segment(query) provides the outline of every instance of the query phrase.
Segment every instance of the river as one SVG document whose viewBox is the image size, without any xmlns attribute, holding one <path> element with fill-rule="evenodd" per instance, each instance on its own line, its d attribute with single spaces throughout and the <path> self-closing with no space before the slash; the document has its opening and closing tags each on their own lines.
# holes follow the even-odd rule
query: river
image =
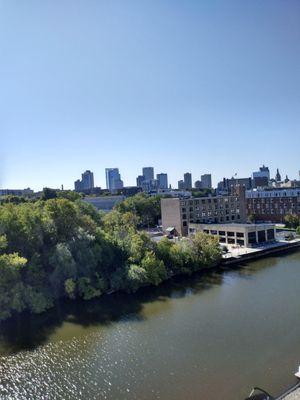
<svg viewBox="0 0 300 400">
<path fill-rule="evenodd" d="M 300 362 L 300 251 L 286 255 L 262 259 L 235 269 L 178 279 L 155 288 L 147 288 L 134 295 L 114 294 L 95 301 L 61 305 L 40 316 L 25 317 L 0 325 L 0 400 L 78 399 L 199 400 L 243 400 L 253 386 L 260 386 L 276 394 L 295 382 L 293 373 Z"/>
</svg>

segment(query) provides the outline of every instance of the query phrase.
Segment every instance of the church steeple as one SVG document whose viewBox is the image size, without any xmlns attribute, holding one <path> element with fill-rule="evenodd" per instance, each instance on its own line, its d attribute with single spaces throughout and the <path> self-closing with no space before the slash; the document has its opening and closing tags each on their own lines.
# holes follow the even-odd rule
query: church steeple
<svg viewBox="0 0 300 400">
<path fill-rule="evenodd" d="M 276 182 L 281 182 L 281 176 L 279 172 L 279 171 L 278 167 L 277 170 L 275 178 Z"/>
</svg>

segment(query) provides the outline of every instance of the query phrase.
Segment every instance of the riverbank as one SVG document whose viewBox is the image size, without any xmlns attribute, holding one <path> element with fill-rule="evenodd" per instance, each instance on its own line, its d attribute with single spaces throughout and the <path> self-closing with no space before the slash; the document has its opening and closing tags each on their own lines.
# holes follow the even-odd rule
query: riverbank
<svg viewBox="0 0 300 400">
<path fill-rule="evenodd" d="M 226 266 L 240 263 L 246 261 L 250 261 L 264 257 L 283 254 L 289 251 L 300 249 L 300 239 L 298 238 L 291 241 L 279 241 L 258 247 L 250 248 L 230 248 L 230 250 L 227 254 L 223 255 L 221 263 Z"/>
</svg>

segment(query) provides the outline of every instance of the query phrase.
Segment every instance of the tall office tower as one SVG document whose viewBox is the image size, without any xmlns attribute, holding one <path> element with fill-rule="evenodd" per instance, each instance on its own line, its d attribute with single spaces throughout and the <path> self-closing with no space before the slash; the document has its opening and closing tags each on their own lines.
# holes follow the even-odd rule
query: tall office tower
<svg viewBox="0 0 300 400">
<path fill-rule="evenodd" d="M 157 181 L 158 189 L 168 189 L 168 177 L 166 173 L 161 173 L 156 175 Z"/>
<path fill-rule="evenodd" d="M 119 170 L 118 168 L 107 168 L 105 169 L 106 179 L 106 186 L 108 190 L 113 191 L 124 188 L 123 187 L 123 182 L 120 175 Z"/>
<path fill-rule="evenodd" d="M 201 178 L 202 188 L 209 189 L 213 188 L 212 187 L 212 179 L 211 174 L 203 174 L 205 175 L 201 175 Z"/>
<path fill-rule="evenodd" d="M 145 179 L 143 175 L 139 175 L 136 179 L 136 181 L 137 187 L 141 188 L 143 185 L 143 183 Z"/>
<path fill-rule="evenodd" d="M 191 173 L 188 172 L 184 174 L 184 189 L 189 190 L 193 189 L 192 188 L 192 177 Z"/>
<path fill-rule="evenodd" d="M 94 177 L 93 173 L 89 170 L 86 170 L 82 175 L 82 189 L 85 190 L 89 190 L 94 188 Z"/>
<path fill-rule="evenodd" d="M 142 171 L 143 177 L 144 175 L 144 180 L 149 181 L 153 180 L 154 178 L 154 168 L 152 167 L 143 167 Z"/>
<path fill-rule="evenodd" d="M 93 174 L 89 169 L 82 174 L 82 178 L 81 180 L 79 179 L 74 182 L 75 190 L 76 192 L 92 190 L 94 187 L 94 176 Z"/>
</svg>

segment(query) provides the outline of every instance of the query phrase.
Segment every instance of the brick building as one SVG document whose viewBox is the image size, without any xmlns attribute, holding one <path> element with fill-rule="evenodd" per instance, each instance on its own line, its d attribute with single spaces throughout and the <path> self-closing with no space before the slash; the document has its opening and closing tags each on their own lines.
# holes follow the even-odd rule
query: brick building
<svg viewBox="0 0 300 400">
<path fill-rule="evenodd" d="M 245 190 L 242 188 L 237 188 L 237 194 L 230 196 L 220 196 L 185 199 L 167 198 L 161 200 L 162 224 L 164 232 L 168 227 L 174 227 L 180 235 L 187 235 L 189 223 L 239 223 L 246 222 L 246 211 Z"/>
<path fill-rule="evenodd" d="M 287 214 L 296 214 L 300 216 L 300 188 L 283 189 L 278 188 L 274 189 L 254 190 L 246 190 L 246 200 L 247 214 L 248 216 L 252 215 L 256 221 L 266 221 L 283 223 L 284 219 Z"/>
</svg>

